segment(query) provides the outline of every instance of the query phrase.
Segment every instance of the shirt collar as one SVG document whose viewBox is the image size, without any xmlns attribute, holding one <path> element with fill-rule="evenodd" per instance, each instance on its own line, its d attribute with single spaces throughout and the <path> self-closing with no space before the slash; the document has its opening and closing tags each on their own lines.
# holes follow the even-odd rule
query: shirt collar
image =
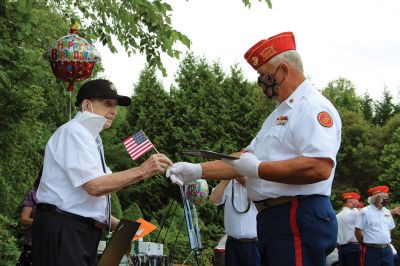
<svg viewBox="0 0 400 266">
<path fill-rule="evenodd" d="M 371 208 L 375 211 L 384 211 L 385 207 L 383 207 L 380 209 L 377 208 L 374 204 L 370 204 Z"/>
<path fill-rule="evenodd" d="M 102 145 L 102 141 L 100 135 L 97 133 L 91 132 L 89 129 L 82 125 L 95 139 L 97 144 L 98 144 Z M 81 110 L 80 112 L 79 110 L 74 117 L 73 119 L 79 122 L 79 118 L 82 114 Z"/>
<path fill-rule="evenodd" d="M 296 103 L 300 102 L 300 99 L 309 91 L 312 86 L 311 82 L 307 79 L 305 79 L 294 91 L 283 103 L 290 107 L 291 108 L 293 108 Z"/>
<path fill-rule="evenodd" d="M 81 117 L 82 112 L 80 111 L 78 111 L 75 115 L 73 119 L 79 119 L 80 115 Z"/>
</svg>

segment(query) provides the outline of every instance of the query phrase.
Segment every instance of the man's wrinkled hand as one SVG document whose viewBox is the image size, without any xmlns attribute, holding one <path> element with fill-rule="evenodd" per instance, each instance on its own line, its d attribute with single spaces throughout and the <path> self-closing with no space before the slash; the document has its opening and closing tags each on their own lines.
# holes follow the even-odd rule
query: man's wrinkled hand
<svg viewBox="0 0 400 266">
<path fill-rule="evenodd" d="M 160 174 L 164 174 L 169 166 L 172 166 L 172 161 L 167 157 L 163 154 L 159 153 L 158 154 L 154 154 L 149 157 L 144 163 L 142 163 L 140 167 L 143 169 L 144 173 L 144 179 L 146 179 L 154 175 Z"/>
<path fill-rule="evenodd" d="M 240 159 L 234 160 L 223 159 L 223 161 L 231 165 L 241 176 L 245 176 L 249 178 L 260 178 L 258 172 L 259 165 L 262 161 L 258 160 L 256 156 L 249 152 L 244 152 L 240 157 Z"/>
<path fill-rule="evenodd" d="M 202 177 L 202 169 L 200 164 L 196 164 L 184 162 L 179 162 L 174 164 L 173 163 L 172 167 L 168 168 L 166 174 L 166 176 L 170 178 L 172 182 L 181 186 L 182 185 L 187 184 L 193 181 Z"/>
</svg>

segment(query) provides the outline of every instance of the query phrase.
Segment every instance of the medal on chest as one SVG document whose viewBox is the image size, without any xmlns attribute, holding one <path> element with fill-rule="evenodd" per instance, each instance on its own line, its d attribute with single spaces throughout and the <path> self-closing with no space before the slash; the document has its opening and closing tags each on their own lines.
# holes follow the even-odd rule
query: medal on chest
<svg viewBox="0 0 400 266">
<path fill-rule="evenodd" d="M 286 125 L 286 124 L 288 121 L 288 116 L 281 116 L 277 118 L 275 122 L 276 125 L 280 125 L 282 126 Z"/>
</svg>

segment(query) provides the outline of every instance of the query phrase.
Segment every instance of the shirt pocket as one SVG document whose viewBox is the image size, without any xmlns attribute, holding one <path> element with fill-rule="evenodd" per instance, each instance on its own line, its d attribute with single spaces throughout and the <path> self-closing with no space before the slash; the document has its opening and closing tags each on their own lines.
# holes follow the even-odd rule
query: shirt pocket
<svg viewBox="0 0 400 266">
<path fill-rule="evenodd" d="M 380 222 L 379 221 L 379 217 L 369 217 L 368 221 L 367 219 L 367 224 L 372 227 L 379 227 Z"/>
<path fill-rule="evenodd" d="M 278 125 L 274 125 L 266 134 L 266 138 L 271 138 L 269 139 L 277 141 L 282 142 L 282 141 L 287 130 L 287 126 Z"/>
<path fill-rule="evenodd" d="M 384 224 L 386 229 L 389 230 L 390 230 L 391 224 L 391 216 L 384 216 Z"/>
<path fill-rule="evenodd" d="M 288 130 L 286 126 L 278 125 L 273 125 L 268 131 L 264 132 L 262 136 L 261 135 L 255 147 L 255 153 L 259 159 L 264 160 L 269 160 L 273 159 L 276 152 L 281 151 L 285 135 Z"/>
</svg>

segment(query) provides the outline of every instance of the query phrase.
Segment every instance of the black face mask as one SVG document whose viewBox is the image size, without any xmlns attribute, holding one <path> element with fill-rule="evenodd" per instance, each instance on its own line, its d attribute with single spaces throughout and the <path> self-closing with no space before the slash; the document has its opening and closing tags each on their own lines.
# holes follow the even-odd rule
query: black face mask
<svg viewBox="0 0 400 266">
<path fill-rule="evenodd" d="M 389 200 L 390 199 L 382 199 L 381 201 L 381 205 L 384 207 L 388 204 Z"/>
<path fill-rule="evenodd" d="M 258 85 L 262 88 L 264 93 L 269 99 L 273 99 L 277 96 L 277 92 L 280 86 L 284 79 L 284 77 L 281 82 L 278 82 L 275 77 L 276 74 L 280 67 L 279 65 L 278 68 L 276 70 L 273 74 L 268 74 L 265 76 L 259 76 L 258 79 Z"/>
</svg>

